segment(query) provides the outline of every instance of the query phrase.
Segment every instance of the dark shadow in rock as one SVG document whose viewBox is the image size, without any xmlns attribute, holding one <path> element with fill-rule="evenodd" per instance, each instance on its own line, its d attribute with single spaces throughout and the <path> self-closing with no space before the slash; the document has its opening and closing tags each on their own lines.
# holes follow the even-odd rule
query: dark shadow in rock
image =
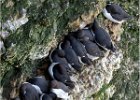
<svg viewBox="0 0 140 100">
<path fill-rule="evenodd" d="M 13 67 L 13 68 L 6 72 L 2 80 L 1 81 L 1 85 L 3 89 L 2 96 L 2 97 L 7 99 L 8 100 L 12 97 L 11 96 L 10 94 L 13 88 L 14 87 L 16 87 L 14 85 L 17 79 L 19 79 L 21 75 L 21 69 L 19 68 Z"/>
</svg>

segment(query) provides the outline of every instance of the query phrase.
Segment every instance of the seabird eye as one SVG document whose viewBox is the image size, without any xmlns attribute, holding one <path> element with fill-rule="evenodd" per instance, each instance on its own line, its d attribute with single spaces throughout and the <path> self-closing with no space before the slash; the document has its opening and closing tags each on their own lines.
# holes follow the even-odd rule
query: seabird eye
<svg viewBox="0 0 140 100">
<path fill-rule="evenodd" d="M 26 93 L 26 91 L 24 91 L 24 96 Z"/>
<path fill-rule="evenodd" d="M 69 82 L 67 81 L 69 80 L 64 80 L 65 83 Z"/>
<path fill-rule="evenodd" d="M 67 82 L 67 80 L 64 81 Z"/>
</svg>

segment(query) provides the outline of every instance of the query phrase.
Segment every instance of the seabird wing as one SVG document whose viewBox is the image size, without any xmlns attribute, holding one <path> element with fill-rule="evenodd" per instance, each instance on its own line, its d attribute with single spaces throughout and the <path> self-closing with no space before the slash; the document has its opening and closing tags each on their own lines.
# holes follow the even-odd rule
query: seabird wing
<svg viewBox="0 0 140 100">
<path fill-rule="evenodd" d="M 116 14 L 112 14 L 111 16 L 115 19 L 119 21 L 122 21 L 124 19 L 122 15 Z"/>
</svg>

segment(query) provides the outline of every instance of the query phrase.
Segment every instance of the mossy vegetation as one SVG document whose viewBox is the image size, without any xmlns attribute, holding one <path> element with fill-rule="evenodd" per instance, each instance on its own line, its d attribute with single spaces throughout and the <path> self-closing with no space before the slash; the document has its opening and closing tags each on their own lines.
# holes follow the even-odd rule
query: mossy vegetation
<svg viewBox="0 0 140 100">
<path fill-rule="evenodd" d="M 2 57 L 2 62 L 3 70 L 8 70 L 6 69 L 5 68 L 5 62 L 6 62 L 12 66 L 14 66 L 15 63 L 21 66 L 24 66 L 25 62 L 31 62 L 31 60 L 29 56 L 30 52 L 34 47 L 39 48 L 36 46 L 40 45 L 46 47 L 47 47 L 49 42 L 54 40 L 54 35 L 56 39 L 61 40 L 61 39 L 57 37 L 61 37 L 65 34 L 67 34 L 69 29 L 68 22 L 75 20 L 77 18 L 83 13 L 89 10 L 89 9 L 93 9 L 94 10 L 94 4 L 91 4 L 92 0 L 81 1 L 75 0 L 66 1 L 60 0 L 32 0 L 34 1 L 26 0 L 22 1 L 12 0 L 3 0 L 2 3 L 1 7 L 2 17 L 1 22 L 3 23 L 7 21 L 7 20 L 11 20 L 18 19 L 20 16 L 21 11 L 23 8 L 27 10 L 27 16 L 30 20 L 24 25 L 15 31 L 10 31 L 10 35 L 6 40 L 5 38 L 4 43 L 6 48 L 6 52 Z M 97 1 L 93 3 L 98 3 L 99 1 L 97 0 Z M 37 48 L 34 52 L 38 52 Z M 2 77 L 4 73 L 1 73 Z M 89 5 L 93 5 L 93 6 L 89 6 Z M 31 66 L 33 65 L 28 65 Z"/>
<path fill-rule="evenodd" d="M 138 10 L 138 4 L 139 4 L 137 0 L 135 1 L 127 0 L 129 1 L 123 0 L 122 0 L 117 3 L 120 3 L 122 5 L 133 18 L 123 25 L 124 31 L 122 35 L 121 44 L 120 42 L 124 55 L 124 60 L 122 62 L 122 66 L 118 71 L 114 73 L 114 77 L 112 81 L 113 84 L 115 84 L 117 90 L 116 91 L 111 99 L 112 100 L 138 100 L 138 95 L 139 95 L 138 91 L 138 87 L 139 73 L 138 69 L 139 51 L 139 36 L 138 19 L 138 15 L 139 17 Z"/>
<path fill-rule="evenodd" d="M 0 70 L 0 74 L 1 86 L 6 86 L 11 83 L 12 78 L 10 77 L 16 77 L 17 74 L 20 75 L 24 74 L 25 76 L 23 77 L 27 77 L 31 75 L 34 68 L 39 67 L 40 60 L 42 60 L 43 56 L 43 55 L 47 56 L 49 52 L 50 49 L 55 47 L 56 46 L 58 42 L 62 40 L 64 35 L 66 35 L 71 29 L 68 24 L 68 23 L 73 21 L 79 17 L 82 15 L 80 14 L 86 13 L 90 10 L 96 11 L 97 9 L 95 9 L 95 5 L 100 3 L 99 7 L 103 8 L 103 0 L 95 0 L 94 2 L 91 0 L 82 0 L 84 1 L 76 0 L 68 0 L 70 1 L 62 0 L 22 0 L 24 1 L 18 0 L 2 0 L 1 3 L 1 20 L 0 20 L 2 24 L 9 20 L 13 21 L 21 17 L 22 15 L 22 8 L 26 9 L 26 17 L 28 17 L 29 21 L 16 30 L 12 31 L 8 29 L 8 30 L 4 29 L 10 33 L 10 35 L 5 39 L 1 39 L 4 41 L 4 45 L 6 49 L 4 53 L 1 57 Z M 17 71 L 17 69 L 19 70 L 21 71 Z M 11 87 L 6 87 L 9 88 Z"/>
<path fill-rule="evenodd" d="M 2 56 L 0 66 L 0 75 L 1 85 L 8 87 L 7 84 L 10 84 L 10 80 L 13 77 L 17 77 L 18 75 L 25 74 L 25 77 L 30 76 L 33 68 L 38 67 L 39 61 L 37 60 L 32 60 L 30 56 L 31 51 L 37 54 L 41 53 L 47 49 L 45 49 L 47 46 L 50 50 L 53 46 L 48 47 L 48 42 L 53 41 L 54 37 L 59 41 L 66 35 L 68 31 L 71 31 L 71 29 L 68 25 L 68 22 L 71 22 L 77 18 L 82 14 L 89 10 L 97 10 L 94 5 L 105 1 L 99 0 L 85 0 L 68 0 L 70 1 L 64 0 L 1 0 L 1 14 L 0 18 L 2 23 L 6 22 L 8 19 L 12 20 L 20 17 L 21 9 L 23 8 L 27 10 L 27 14 L 29 21 L 24 25 L 15 31 L 10 31 L 10 35 L 7 39 L 3 40 L 6 48 L 6 52 Z M 124 59 L 122 62 L 122 66 L 119 70 L 114 73 L 114 77 L 109 85 L 104 85 L 102 89 L 97 93 L 92 96 L 98 100 L 107 100 L 105 90 L 109 88 L 112 84 L 116 86 L 116 91 L 113 96 L 110 100 L 138 100 L 138 82 L 139 76 L 137 65 L 139 57 L 139 41 L 138 18 L 138 0 L 114 0 L 110 2 L 118 3 L 134 18 L 123 24 L 124 31 L 121 37 L 122 38 L 119 44 L 123 51 L 124 55 Z M 131 75 L 126 71 L 132 71 Z M 102 6 L 101 9 L 105 5 L 97 5 Z"/>
<path fill-rule="evenodd" d="M 107 89 L 111 87 L 111 84 L 104 84 L 100 90 L 96 93 L 91 96 L 93 98 L 96 100 L 105 100 L 109 99 L 108 94 L 106 92 Z"/>
</svg>

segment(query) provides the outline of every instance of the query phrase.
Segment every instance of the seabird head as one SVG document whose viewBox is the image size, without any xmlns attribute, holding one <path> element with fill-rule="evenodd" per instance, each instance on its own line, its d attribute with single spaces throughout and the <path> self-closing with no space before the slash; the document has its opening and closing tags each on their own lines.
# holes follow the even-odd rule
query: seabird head
<svg viewBox="0 0 140 100">
<path fill-rule="evenodd" d="M 72 82 L 69 75 L 68 74 L 66 69 L 64 65 L 63 67 L 63 64 L 59 64 L 54 68 L 57 68 L 55 72 L 54 70 L 54 76 L 56 76 L 56 79 L 59 80 L 59 81 L 64 83 L 65 84 Z"/>
<path fill-rule="evenodd" d="M 36 90 L 34 86 L 31 86 L 33 85 L 27 82 L 22 84 L 21 85 L 19 91 L 19 96 L 21 100 L 39 100 L 39 94 L 37 90 Z"/>
<path fill-rule="evenodd" d="M 65 52 L 63 50 L 57 49 L 56 52 L 57 53 L 59 57 L 65 57 Z"/>
<path fill-rule="evenodd" d="M 99 28 L 100 27 L 98 23 L 96 18 L 95 18 L 93 23 L 91 27 L 91 28 L 93 31 Z"/>
<path fill-rule="evenodd" d="M 27 81 L 30 83 L 34 85 L 39 87 L 41 91 L 41 92 L 45 93 L 49 90 L 48 89 L 49 84 L 48 86 L 49 82 L 45 79 L 45 76 L 39 76 L 31 78 Z"/>
<path fill-rule="evenodd" d="M 63 67 L 63 64 L 57 63 L 52 63 L 50 67 L 49 68 L 49 72 L 52 78 L 59 81 L 64 83 L 65 84 L 72 83 L 72 82 L 69 75 L 68 74 L 66 69 L 64 65 Z"/>
<path fill-rule="evenodd" d="M 76 35 L 75 33 L 75 37 L 79 40 L 82 41 L 84 37 L 88 37 L 90 41 L 94 41 L 95 35 L 91 29 L 89 28 L 90 29 L 86 29 L 78 30 Z"/>
<path fill-rule="evenodd" d="M 65 54 L 65 52 L 61 49 L 56 49 L 58 48 L 54 49 L 50 52 L 49 58 L 52 63 L 54 62 L 54 59 L 57 55 L 57 57 L 64 58 Z"/>
<path fill-rule="evenodd" d="M 64 47 L 65 48 L 71 46 L 70 41 L 66 40 L 61 44 L 62 49 Z"/>
</svg>

